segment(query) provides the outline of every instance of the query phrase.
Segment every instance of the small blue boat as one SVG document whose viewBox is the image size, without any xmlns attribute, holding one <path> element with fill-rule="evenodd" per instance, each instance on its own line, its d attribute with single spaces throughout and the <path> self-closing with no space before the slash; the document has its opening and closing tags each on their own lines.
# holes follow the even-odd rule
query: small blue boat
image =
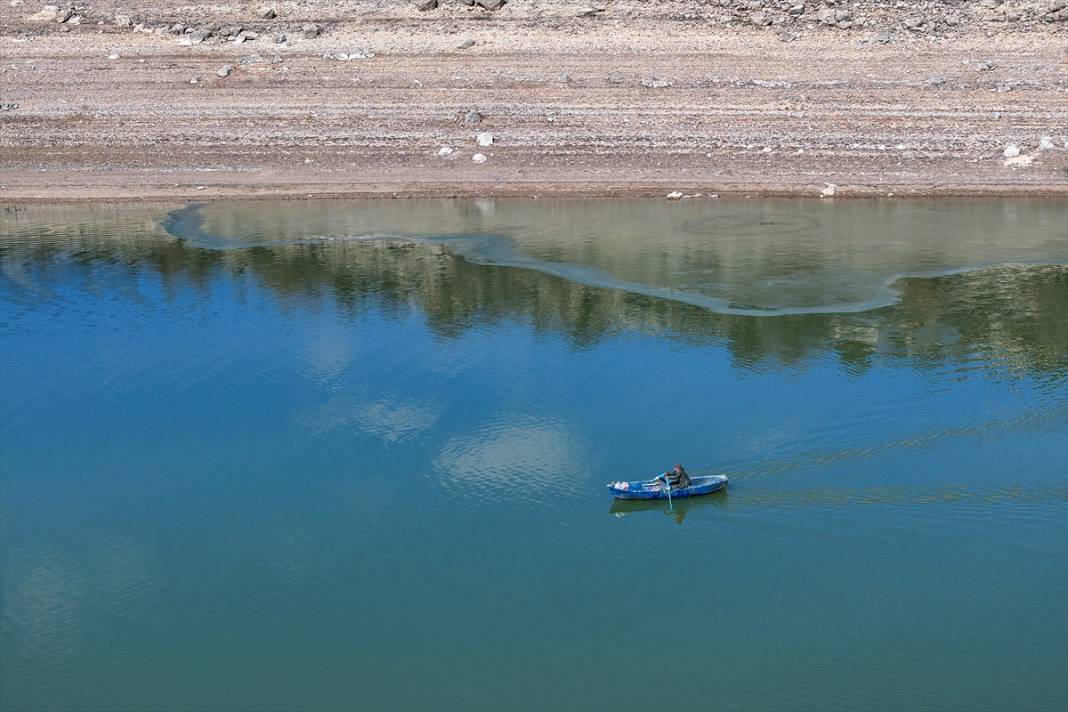
<svg viewBox="0 0 1068 712">
<path fill-rule="evenodd" d="M 612 482 L 607 485 L 616 499 L 668 499 L 668 493 L 667 486 L 661 479 L 631 482 Z M 690 485 L 686 487 L 672 488 L 670 494 L 672 498 L 697 496 L 713 493 L 726 488 L 728 480 L 727 475 L 710 475 L 706 476 L 690 476 Z"/>
</svg>

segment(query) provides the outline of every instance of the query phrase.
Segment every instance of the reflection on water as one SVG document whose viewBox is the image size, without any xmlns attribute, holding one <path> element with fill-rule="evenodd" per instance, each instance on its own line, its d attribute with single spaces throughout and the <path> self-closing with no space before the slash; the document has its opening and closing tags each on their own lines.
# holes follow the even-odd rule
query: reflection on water
<svg viewBox="0 0 1068 712">
<path fill-rule="evenodd" d="M 690 511 L 698 512 L 704 508 L 711 508 L 722 507 L 726 505 L 729 494 L 728 490 L 721 490 L 708 495 L 673 500 L 670 504 L 665 500 L 627 500 L 613 499 L 609 512 L 615 517 L 622 517 L 641 512 L 657 512 L 670 517 L 678 524 L 682 524 Z"/>
<path fill-rule="evenodd" d="M 1068 261 L 1065 233 L 1068 207 L 1057 201 L 906 201 L 837 203 L 793 200 L 687 202 L 675 204 L 659 201 L 443 201 L 304 204 L 282 210 L 244 204 L 196 206 L 173 212 L 164 224 L 169 233 L 211 248 L 274 246 L 320 241 L 394 240 L 441 247 L 472 262 L 538 271 L 578 283 L 689 304 L 726 314 L 765 315 L 864 311 L 898 301 L 897 281 L 907 276 L 932 276 L 1012 262 L 1030 264 Z"/>
<path fill-rule="evenodd" d="M 708 709 L 710 699 L 726 709 L 922 709 L 1064 709 L 1068 658 L 1068 261 L 1064 203 L 1033 201 L 923 202 L 373 201 L 145 206 L 7 207 L 0 234 L 0 707 L 7 709 Z M 693 475 L 727 472 L 731 491 L 672 502 L 611 502 L 605 482 L 645 478 L 679 460 Z M 620 684 L 622 672 L 666 660 L 711 661 L 716 675 L 682 675 L 669 686 Z"/>
<path fill-rule="evenodd" d="M 100 224 L 69 208 L 8 208 L 3 245 L 3 275 L 31 301 L 49 293 L 48 270 L 66 262 L 83 265 L 87 278 L 101 265 L 154 266 L 165 279 L 205 285 L 218 274 L 251 275 L 283 299 L 331 296 L 355 315 L 368 304 L 418 304 L 437 333 L 450 336 L 490 319 L 523 318 L 539 329 L 561 330 L 583 345 L 623 331 L 668 332 L 692 342 L 726 342 L 740 366 L 756 365 L 768 357 L 788 364 L 828 350 L 853 368 L 865 369 L 874 355 L 903 357 L 933 364 L 945 358 L 965 362 L 979 350 L 1003 365 L 1059 372 L 1068 351 L 1068 336 L 1061 327 L 1068 312 L 1068 240 L 1064 236 L 1068 208 L 1060 202 L 995 201 L 966 204 L 962 212 L 938 203 L 847 203 L 844 217 L 798 220 L 798 225 L 761 212 L 762 202 L 692 204 L 688 212 L 727 210 L 727 215 L 682 219 L 676 232 L 647 233 L 666 208 L 661 201 L 570 204 L 506 201 L 473 207 L 464 201 L 384 202 L 316 206 L 301 203 L 268 208 L 255 204 L 222 204 L 173 212 L 167 229 L 193 237 L 192 243 L 167 237 L 153 221 L 159 209 Z M 759 306 L 756 315 L 813 310 L 754 320 L 749 313 L 719 313 L 678 293 L 722 287 Z M 676 287 L 658 287 L 656 275 L 638 285 L 619 277 L 587 280 L 592 271 L 632 276 L 629 263 L 657 265 L 658 275 L 671 275 Z M 763 227 L 771 231 L 762 240 L 803 232 L 806 239 L 782 244 L 766 259 L 753 259 L 750 243 Z M 397 235 L 396 225 L 406 225 L 405 239 L 318 241 L 325 234 Z M 830 291 L 852 283 L 868 302 L 823 301 Z M 722 266 L 721 278 L 686 270 L 700 260 Z M 760 298 L 747 291 L 776 273 L 776 286 Z M 876 309 L 887 281 L 893 285 L 891 304 Z M 962 232 L 946 230 L 946 221 L 964 216 Z M 513 242 L 534 256 L 516 259 Z M 536 230 L 529 221 L 542 210 L 545 218 Z M 830 211 L 824 203 L 811 203 L 804 210 Z M 498 242 L 510 257 L 493 258 Z M 894 277 L 918 272 L 937 276 Z M 497 231 L 471 238 L 480 229 Z"/>
</svg>

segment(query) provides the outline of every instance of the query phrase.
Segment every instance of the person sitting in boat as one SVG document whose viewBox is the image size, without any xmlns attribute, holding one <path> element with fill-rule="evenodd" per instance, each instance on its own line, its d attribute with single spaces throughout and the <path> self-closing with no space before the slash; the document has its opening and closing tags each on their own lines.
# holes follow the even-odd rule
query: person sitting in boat
<svg viewBox="0 0 1068 712">
<path fill-rule="evenodd" d="M 676 464 L 672 470 L 657 477 L 656 479 L 664 481 L 668 484 L 671 489 L 675 489 L 687 487 L 691 484 L 691 480 L 681 464 Z"/>
</svg>

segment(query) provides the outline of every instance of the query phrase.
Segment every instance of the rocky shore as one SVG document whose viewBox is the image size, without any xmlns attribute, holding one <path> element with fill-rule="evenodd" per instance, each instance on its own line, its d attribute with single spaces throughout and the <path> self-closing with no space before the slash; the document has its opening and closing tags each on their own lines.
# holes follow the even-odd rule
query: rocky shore
<svg viewBox="0 0 1068 712">
<path fill-rule="evenodd" d="M 664 195 L 680 198 L 729 194 L 835 196 L 942 195 L 1068 195 L 1068 1 L 694 0 L 571 2 L 564 0 L 446 0 L 181 4 L 167 1 L 146 7 L 119 1 L 49 5 L 7 0 L 0 7 L 0 170 L 0 200 L 186 199 L 231 196 Z"/>
</svg>

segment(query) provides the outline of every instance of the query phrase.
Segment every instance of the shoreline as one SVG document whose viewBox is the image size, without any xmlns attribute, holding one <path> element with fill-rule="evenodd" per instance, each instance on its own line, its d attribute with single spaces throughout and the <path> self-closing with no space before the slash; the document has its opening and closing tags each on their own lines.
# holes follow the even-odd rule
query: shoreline
<svg viewBox="0 0 1068 712">
<path fill-rule="evenodd" d="M 25 3 L 0 7 L 4 108 L 0 112 L 0 202 L 146 202 L 176 200 L 350 198 L 663 197 L 674 191 L 726 197 L 819 197 L 834 186 L 833 197 L 1068 197 L 1068 21 L 1005 21 L 1011 11 L 953 7 L 954 19 L 923 15 L 931 30 L 905 29 L 909 13 L 934 12 L 923 3 L 899 3 L 899 10 L 860 0 L 839 0 L 854 19 L 831 27 L 815 19 L 827 11 L 810 1 L 799 18 L 775 15 L 770 26 L 758 28 L 750 10 L 688 0 L 663 0 L 655 5 L 618 0 L 590 21 L 563 0 L 513 1 L 495 13 L 450 2 L 424 14 L 407 5 L 371 0 L 355 9 L 279 3 L 275 19 L 265 20 L 254 9 L 224 4 L 185 6 L 169 1 L 148 9 L 102 0 L 77 25 L 31 20 L 38 7 Z M 196 32 L 171 34 L 175 20 Z M 185 38 L 207 33 L 207 39 L 187 47 Z M 315 34 L 299 29 L 316 19 Z"/>
<path fill-rule="evenodd" d="M 331 202 L 389 200 L 415 201 L 426 200 L 630 200 L 646 200 L 665 199 L 663 194 L 636 190 L 629 192 L 591 192 L 479 193 L 466 194 L 429 192 L 405 193 L 342 192 L 301 194 L 271 193 L 224 193 L 212 196 L 188 196 L 149 194 L 133 196 L 79 197 L 55 197 L 44 195 L 33 197 L 0 195 L 0 205 L 117 205 L 144 204 L 283 201 L 287 202 L 316 201 Z M 841 201 L 948 200 L 1006 200 L 1010 199 L 1045 200 L 1064 199 L 1066 192 L 1027 193 L 917 193 L 891 195 L 863 194 L 839 195 L 832 198 L 823 198 L 806 193 L 771 192 L 721 193 L 714 195 L 696 195 L 685 197 L 684 202 L 716 200 L 837 200 Z"/>
</svg>

